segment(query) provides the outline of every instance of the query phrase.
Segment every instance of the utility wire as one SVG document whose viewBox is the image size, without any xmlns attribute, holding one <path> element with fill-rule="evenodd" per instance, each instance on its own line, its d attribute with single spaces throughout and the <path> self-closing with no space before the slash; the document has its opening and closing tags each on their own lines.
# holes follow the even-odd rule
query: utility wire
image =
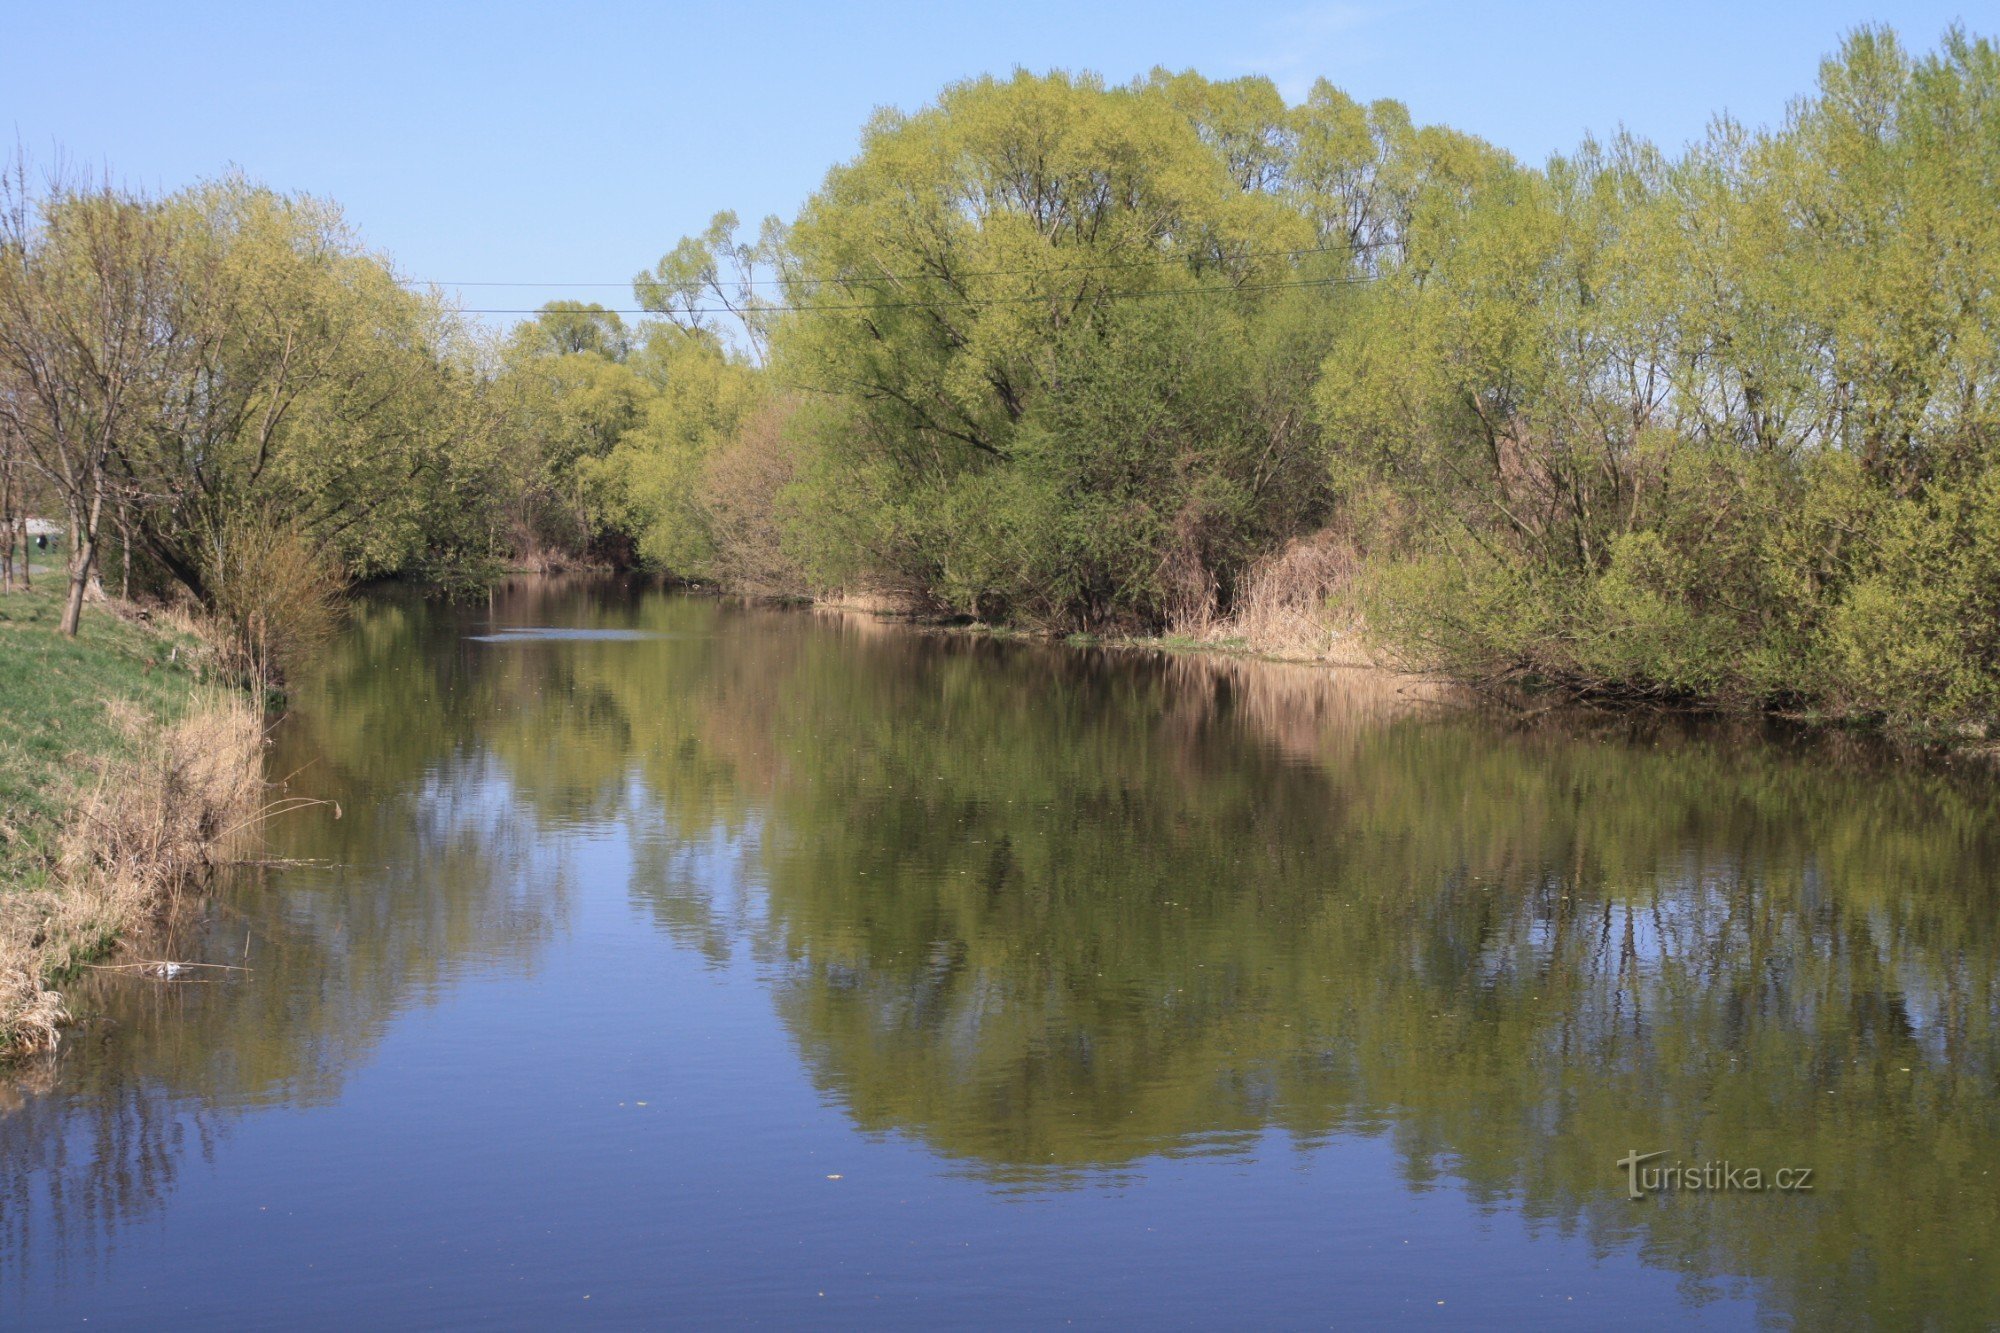
<svg viewBox="0 0 2000 1333">
<path fill-rule="evenodd" d="M 620 282 L 449 281 L 406 278 L 397 280 L 403 286 L 538 288 L 631 288 L 641 281 L 653 281 L 647 274 Z M 1251 253 L 1227 257 L 1235 262 L 1296 257 L 1317 254 L 1348 254 L 1367 251 L 1398 243 L 1389 239 L 1330 246 L 1317 246 L 1286 250 Z M 935 281 L 947 276 L 954 279 L 1023 276 L 1050 276 L 1049 267 L 1030 269 L 970 271 L 946 275 L 933 272 L 914 274 L 884 274 L 853 278 L 852 281 Z M 1186 264 L 1209 257 L 1197 253 L 1087 264 L 1061 265 L 1058 271 L 1066 273 Z M 759 279 L 735 285 L 754 287 L 782 286 L 787 279 Z"/>
<path fill-rule="evenodd" d="M 740 309 L 725 307 L 697 307 L 666 310 L 597 307 L 581 311 L 557 313 L 633 315 L 675 314 L 688 316 L 836 312 L 872 312 L 914 309 L 950 310 L 1012 304 L 1034 304 L 1075 298 L 1078 293 L 1040 293 L 1026 296 L 843 304 L 761 305 Z M 1161 297 L 1235 295 L 1239 293 L 1359 284 L 1376 280 L 1371 274 L 1342 277 L 1227 286 L 1168 288 L 1135 292 L 1107 293 L 1097 299 L 1122 300 Z M 461 308 L 459 313 L 482 315 L 534 315 L 549 313 L 541 308 Z"/>
</svg>

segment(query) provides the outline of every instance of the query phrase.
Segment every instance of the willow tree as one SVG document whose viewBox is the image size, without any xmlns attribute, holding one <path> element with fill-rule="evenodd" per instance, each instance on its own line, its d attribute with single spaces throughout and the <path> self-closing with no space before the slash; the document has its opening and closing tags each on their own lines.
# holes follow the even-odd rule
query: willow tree
<svg viewBox="0 0 2000 1333">
<path fill-rule="evenodd" d="M 1176 595 L 1228 576 L 1260 469 L 1312 449 L 1312 428 L 1299 403 L 1261 393 L 1240 349 L 1265 337 L 1256 326 L 1274 294 L 1345 272 L 1346 256 L 1318 256 L 1314 228 L 1279 192 L 1290 142 L 1282 101 L 1264 80 L 1219 85 L 1182 75 L 1115 89 L 1087 77 L 1018 75 L 957 84 L 916 114 L 883 113 L 868 129 L 859 158 L 833 172 L 790 230 L 788 301 L 798 312 L 778 325 L 773 348 L 779 377 L 808 391 L 819 405 L 802 493 L 809 498 L 803 537 L 823 578 L 883 579 L 961 607 L 1067 623 L 1162 619 Z M 1233 378 L 1240 427 L 1212 440 L 1200 423 L 1215 413 L 1214 393 Z M 1115 536 L 1091 516 L 1114 510 L 1138 516 Z"/>
<path fill-rule="evenodd" d="M 630 373 L 639 390 L 624 430 L 610 447 L 585 460 L 580 469 L 609 521 L 630 534 L 640 557 L 648 564 L 681 577 L 703 577 L 712 573 L 717 551 L 712 509 L 717 497 L 707 482 L 708 470 L 766 398 L 766 389 L 747 358 L 724 343 L 713 330 L 666 322 L 653 325 L 645 344 L 631 357 Z"/>
<path fill-rule="evenodd" d="M 1790 704 L 1975 726 L 2000 717 L 2000 423 L 1994 299 L 1999 241 L 1994 107 L 2000 106 L 2000 52 L 1954 31 L 1935 54 L 1915 59 L 1885 30 L 1856 32 L 1781 126 L 1754 133 L 1725 120 L 1677 160 L 1624 136 L 1528 169 L 1511 164 L 1416 182 L 1406 235 L 1328 357 L 1316 395 L 1345 489 L 1385 488 L 1421 528 L 1375 598 L 1381 629 L 1460 671 L 1524 671 L 1597 689 Z"/>
<path fill-rule="evenodd" d="M 135 435 L 120 452 L 133 486 L 150 500 L 137 514 L 145 547 L 176 579 L 205 594 L 232 524 L 250 516 L 291 529 L 353 573 L 367 574 L 411 567 L 479 547 L 485 541 L 493 470 L 484 418 L 476 401 L 477 349 L 456 317 L 435 300 L 403 289 L 385 262 L 364 248 L 334 206 L 307 196 L 287 196 L 232 178 L 190 189 L 167 203 L 179 223 L 186 270 L 201 277 L 184 289 L 185 335 L 193 352 L 149 430 Z"/>
</svg>

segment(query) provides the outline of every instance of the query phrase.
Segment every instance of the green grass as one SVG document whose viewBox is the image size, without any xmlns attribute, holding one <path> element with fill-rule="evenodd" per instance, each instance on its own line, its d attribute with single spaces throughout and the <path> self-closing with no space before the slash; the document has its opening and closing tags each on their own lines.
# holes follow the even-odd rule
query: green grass
<svg viewBox="0 0 2000 1333">
<path fill-rule="evenodd" d="M 78 793 L 105 759 L 128 753 L 133 739 L 115 721 L 108 705 L 123 700 L 149 718 L 164 721 L 182 716 L 195 695 L 198 640 L 118 616 L 100 604 L 86 606 L 80 635 L 73 641 L 58 633 L 63 588 L 61 578 L 48 577 L 29 592 L 0 592 L 0 893 L 14 892 L 43 883 L 52 852 Z"/>
</svg>

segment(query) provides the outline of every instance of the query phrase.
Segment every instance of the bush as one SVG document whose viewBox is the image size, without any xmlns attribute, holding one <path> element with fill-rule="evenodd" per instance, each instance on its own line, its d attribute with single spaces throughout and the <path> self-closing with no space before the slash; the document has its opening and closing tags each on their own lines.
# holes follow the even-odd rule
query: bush
<svg viewBox="0 0 2000 1333">
<path fill-rule="evenodd" d="M 1828 693 L 1851 710 L 1880 714 L 1899 727 L 1984 727 L 2000 714 L 2000 472 L 1962 488 L 1939 488 L 1926 496 L 1888 505 L 1874 535 L 1872 566 L 1851 585 L 1829 617 L 1827 629 Z"/>
<path fill-rule="evenodd" d="M 794 479 L 795 467 L 785 434 L 796 407 L 784 399 L 757 409 L 704 464 L 701 484 L 712 554 L 708 571 L 730 586 L 761 593 L 795 593 L 805 591 L 805 576 L 782 542 L 780 525 L 785 492 Z"/>
<path fill-rule="evenodd" d="M 270 516 L 254 513 L 226 523 L 212 546 L 205 580 L 212 610 L 226 628 L 228 641 L 239 656 L 238 666 L 253 679 L 275 684 L 332 636 L 343 618 L 346 577 L 330 553 L 295 525 Z"/>
</svg>

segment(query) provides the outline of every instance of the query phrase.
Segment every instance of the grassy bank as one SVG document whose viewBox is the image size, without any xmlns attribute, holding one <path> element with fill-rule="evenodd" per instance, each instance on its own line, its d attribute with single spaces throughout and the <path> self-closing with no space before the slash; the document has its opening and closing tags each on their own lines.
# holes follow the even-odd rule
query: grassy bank
<svg viewBox="0 0 2000 1333">
<path fill-rule="evenodd" d="M 61 589 L 53 578 L 31 591 L 0 594 L 0 887 L 0 1055 L 51 1046 L 66 1015 L 57 987 L 75 968 L 102 954 L 177 891 L 205 875 L 222 837 L 251 814 L 257 796 L 261 722 L 248 697 L 213 680 L 211 650 L 187 623 L 145 619 L 117 605 L 91 605 L 75 640 L 57 634 Z"/>
</svg>

